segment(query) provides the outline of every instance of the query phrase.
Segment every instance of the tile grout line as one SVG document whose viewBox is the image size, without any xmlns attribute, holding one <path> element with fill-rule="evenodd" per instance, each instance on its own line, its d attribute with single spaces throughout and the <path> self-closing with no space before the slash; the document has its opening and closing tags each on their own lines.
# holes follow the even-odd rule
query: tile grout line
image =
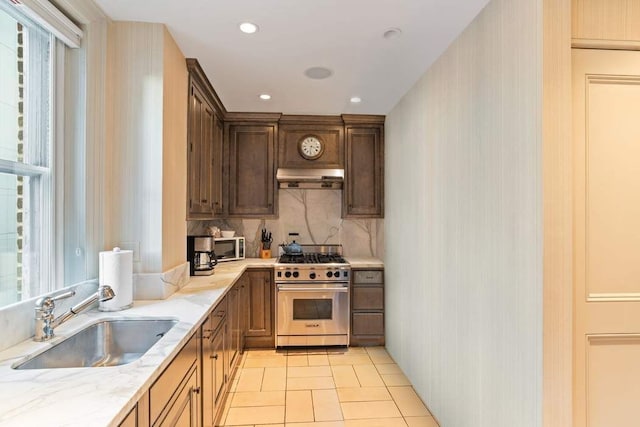
<svg viewBox="0 0 640 427">
<path fill-rule="evenodd" d="M 308 349 L 304 354 L 296 353 L 290 353 L 287 351 L 284 356 L 288 358 L 285 364 L 285 379 L 284 383 L 285 395 L 285 404 L 283 425 L 287 425 L 286 421 L 287 407 L 286 402 L 287 404 L 286 397 L 288 392 L 293 390 L 288 389 L 289 385 L 288 376 L 289 368 L 294 366 L 289 366 L 289 356 L 298 356 L 307 355 L 307 362 L 306 366 L 310 368 Z M 408 426 L 409 424 L 405 415 L 403 415 L 395 398 L 390 392 L 390 387 L 383 379 L 383 383 L 385 391 L 391 398 L 403 421 L 404 425 Z M 373 360 L 369 351 L 365 348 L 365 353 L 369 363 L 363 364 L 361 365 L 366 365 L 368 364 L 373 365 L 376 373 L 382 377 L 382 374 L 379 370 L 378 365 Z M 314 389 L 309 389 L 312 406 L 311 404 L 311 409 L 313 412 L 312 418 L 314 423 L 318 423 L 322 422 L 317 419 L 315 411 Z M 327 365 L 331 373 L 333 385 L 329 390 L 333 390 L 337 397 L 337 388 L 335 374 L 332 369 L 334 366 L 327 360 L 328 364 Z M 356 381 L 359 387 L 357 388 L 364 388 L 355 368 L 357 366 L 353 364 L 349 364 L 345 366 L 350 366 L 353 372 L 356 377 Z M 260 386 L 259 390 L 263 391 L 264 383 L 264 379 L 266 375 L 266 369 L 264 366 L 260 382 Z M 335 420 L 345 422 L 344 415 L 342 409 L 342 403 L 338 396 L 338 408 L 340 411 L 341 420 Z M 239 367 L 244 368 L 248 355 L 248 351 L 243 357 Z M 415 392 L 415 389 L 412 384 L 407 385 Z M 326 355 L 328 359 L 330 355 L 327 351 Z M 228 412 L 224 422 L 226 426 L 226 418 L 228 418 Z M 392 358 L 390 363 L 395 363 Z M 403 387 L 399 385 L 393 387 Z M 238 374 L 238 382 L 240 376 Z M 230 401 L 229 406 L 231 403 L 231 399 Z"/>
<path fill-rule="evenodd" d="M 286 350 L 286 353 L 284 357 L 286 358 L 285 369 L 285 382 L 284 386 L 285 392 L 285 405 L 283 417 L 283 425 L 286 425 L 287 415 L 287 410 L 288 404 L 287 406 L 288 396 L 288 373 L 289 363 L 288 356 L 289 358 L 288 350 Z"/>
</svg>

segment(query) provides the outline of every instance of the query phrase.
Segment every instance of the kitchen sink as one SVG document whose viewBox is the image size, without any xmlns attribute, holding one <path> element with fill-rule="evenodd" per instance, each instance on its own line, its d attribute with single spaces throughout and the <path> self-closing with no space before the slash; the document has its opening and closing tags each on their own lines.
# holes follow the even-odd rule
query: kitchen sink
<svg viewBox="0 0 640 427">
<path fill-rule="evenodd" d="M 120 319 L 116 320 L 104 320 L 86 327 L 78 332 L 47 350 L 16 365 L 13 369 L 41 369 L 87 367 L 105 367 L 123 365 L 137 360 L 144 354 L 174 326 L 179 322 L 172 319 Z"/>
</svg>

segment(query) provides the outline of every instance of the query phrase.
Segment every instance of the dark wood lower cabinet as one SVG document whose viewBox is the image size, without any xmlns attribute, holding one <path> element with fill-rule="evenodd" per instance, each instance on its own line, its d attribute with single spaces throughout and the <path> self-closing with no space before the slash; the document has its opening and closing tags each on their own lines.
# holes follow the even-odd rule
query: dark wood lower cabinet
<svg viewBox="0 0 640 427">
<path fill-rule="evenodd" d="M 275 345 L 274 322 L 275 315 L 274 310 L 274 294 L 272 275 L 272 269 L 264 269 L 247 271 L 248 285 L 249 311 L 245 345 L 249 348 L 273 348 Z"/>
<path fill-rule="evenodd" d="M 122 421 L 119 425 L 123 427 L 173 426 L 206 427 L 215 426 L 219 424 L 224 404 L 244 346 L 243 338 L 251 324 L 256 338 L 262 339 L 272 331 L 271 298 L 271 271 L 264 269 L 245 273 L 229 291 L 225 297 L 214 307 L 201 325 L 198 331 L 180 351 L 165 370 Z M 260 308 L 258 315 L 249 316 L 251 303 Z M 271 346 L 273 346 L 273 338 L 271 334 Z"/>
<path fill-rule="evenodd" d="M 239 286 L 238 295 L 239 302 L 240 342 L 240 353 L 244 353 L 244 349 L 246 348 L 246 338 L 249 320 L 248 318 L 249 314 L 249 284 L 248 273 L 246 273 L 238 280 L 237 286 Z"/>
<path fill-rule="evenodd" d="M 233 370 L 237 363 L 240 353 L 241 338 L 240 323 L 241 310 L 240 305 L 240 284 L 238 281 L 227 294 L 228 314 L 227 320 L 228 332 L 226 337 L 225 350 L 227 374 L 229 376 L 233 375 Z"/>
<path fill-rule="evenodd" d="M 202 325 L 202 369 L 203 377 L 202 381 L 203 419 L 203 425 L 207 427 L 216 425 L 216 418 L 221 411 L 224 400 L 225 386 L 227 382 L 226 350 L 225 346 L 228 329 L 227 315 L 228 305 L 228 297 L 224 298 L 214 309 Z"/>
<path fill-rule="evenodd" d="M 264 270 L 259 270 L 255 276 L 252 271 L 245 273 L 228 292 L 224 299 L 217 304 L 201 327 L 202 343 L 202 389 L 203 411 L 202 418 L 204 427 L 218 425 L 227 396 L 229 387 L 234 377 L 244 347 L 243 340 L 249 324 L 250 290 L 251 277 L 255 284 L 265 280 Z M 272 282 L 269 274 L 267 282 Z"/>
<path fill-rule="evenodd" d="M 198 333 L 191 338 L 152 386 L 148 393 L 149 410 L 147 419 L 151 426 L 185 426 L 196 427 L 200 426 L 201 417 L 199 377 L 200 373 L 198 345 Z M 145 402 L 146 396 L 139 402 L 139 406 Z"/>
<path fill-rule="evenodd" d="M 350 345 L 354 346 L 381 345 L 385 345 L 384 330 L 384 273 L 382 269 L 352 269 L 351 304 L 351 328 Z"/>
<path fill-rule="evenodd" d="M 184 384 L 178 393 L 173 404 L 166 417 L 157 425 L 161 427 L 196 427 L 200 426 L 200 422 L 199 399 L 200 401 L 198 382 L 198 370 L 193 366 Z"/>
<path fill-rule="evenodd" d="M 121 427 L 136 427 L 138 426 L 137 421 L 137 404 L 127 415 L 123 421 L 117 426 Z"/>
</svg>

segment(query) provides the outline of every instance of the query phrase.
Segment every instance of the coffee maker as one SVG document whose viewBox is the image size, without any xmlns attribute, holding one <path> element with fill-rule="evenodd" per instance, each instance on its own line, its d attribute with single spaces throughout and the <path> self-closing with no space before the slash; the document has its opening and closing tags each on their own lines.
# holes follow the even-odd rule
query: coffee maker
<svg viewBox="0 0 640 427">
<path fill-rule="evenodd" d="M 187 259 L 190 265 L 190 276 L 205 276 L 213 274 L 215 265 L 217 264 L 217 258 L 215 254 L 215 242 L 213 236 L 204 235 L 202 236 L 187 236 Z"/>
</svg>

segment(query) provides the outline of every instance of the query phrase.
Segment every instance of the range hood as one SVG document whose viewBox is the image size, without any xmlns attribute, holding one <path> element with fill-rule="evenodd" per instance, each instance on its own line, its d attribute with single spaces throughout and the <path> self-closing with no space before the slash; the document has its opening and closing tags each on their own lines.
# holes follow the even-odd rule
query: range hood
<svg viewBox="0 0 640 427">
<path fill-rule="evenodd" d="M 277 171 L 277 179 L 279 183 L 279 188 L 300 189 L 341 189 L 343 184 L 344 176 L 344 169 L 303 169 L 279 168 Z"/>
</svg>

